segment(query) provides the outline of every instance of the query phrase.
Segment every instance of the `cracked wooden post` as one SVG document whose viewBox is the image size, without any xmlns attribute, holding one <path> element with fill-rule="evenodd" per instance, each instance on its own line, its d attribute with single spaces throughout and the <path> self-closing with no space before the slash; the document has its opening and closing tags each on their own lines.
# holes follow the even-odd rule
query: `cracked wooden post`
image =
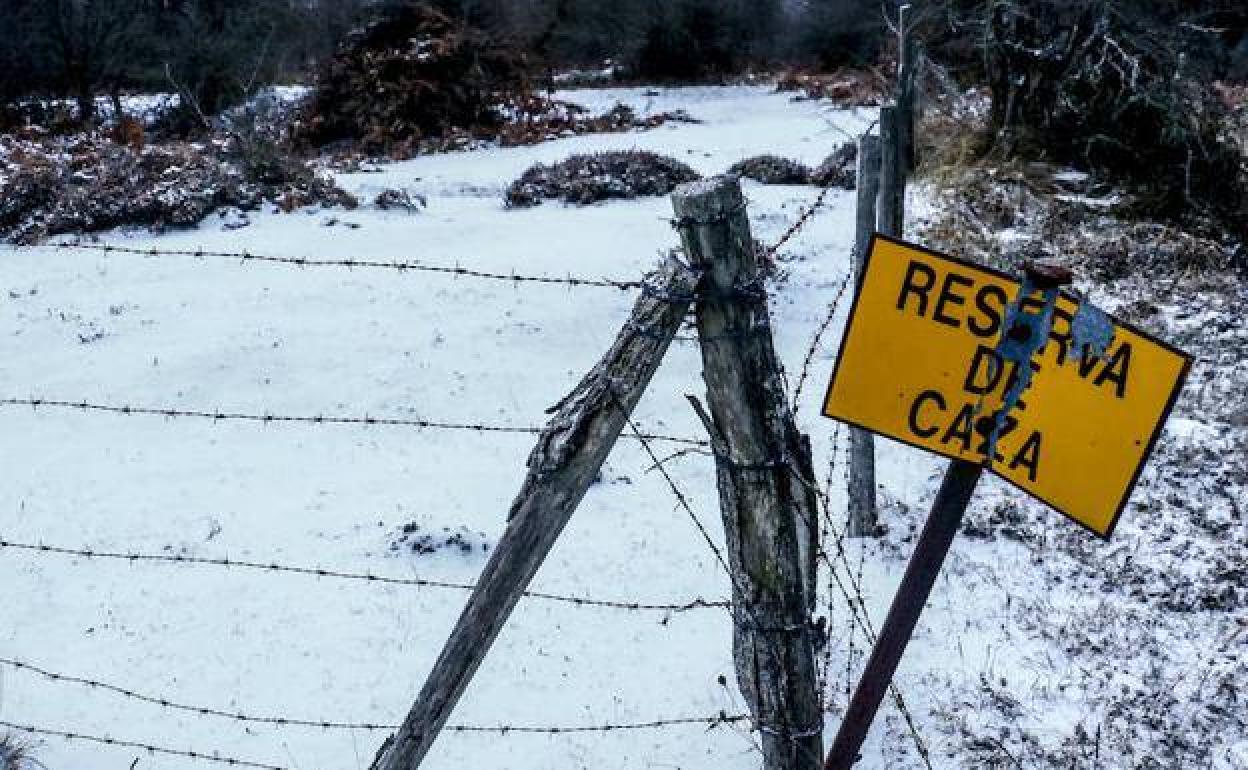
<svg viewBox="0 0 1248 770">
<path fill-rule="evenodd" d="M 796 427 L 773 346 L 764 285 L 739 183 L 734 177 L 719 177 L 680 186 L 672 196 L 684 248 L 692 265 L 706 270 L 696 311 L 710 415 L 699 410 L 712 437 L 734 599 L 734 656 L 739 683 L 761 733 L 764 770 L 815 770 L 821 766 L 823 720 L 817 686 L 810 614 L 815 600 L 815 559 L 818 537 L 814 475 L 808 442 Z"/>
<path fill-rule="evenodd" d="M 672 258 L 650 280 L 656 291 L 644 293 L 636 302 L 629 321 L 605 356 L 559 404 L 528 460 L 529 473 L 511 507 L 506 528 L 420 694 L 399 730 L 386 740 L 373 761 L 372 770 L 415 770 L 421 763 L 495 639 L 601 468 L 687 313 L 696 281 L 688 269 Z"/>
<path fill-rule="evenodd" d="M 876 492 L 874 438 L 871 432 L 851 425 L 850 436 L 847 537 L 871 537 L 879 531 Z M 862 281 L 866 254 L 876 227 L 877 217 L 877 197 L 880 186 L 881 160 L 881 138 L 867 133 L 859 142 L 857 177 L 857 212 L 853 267 L 856 286 Z"/>
</svg>

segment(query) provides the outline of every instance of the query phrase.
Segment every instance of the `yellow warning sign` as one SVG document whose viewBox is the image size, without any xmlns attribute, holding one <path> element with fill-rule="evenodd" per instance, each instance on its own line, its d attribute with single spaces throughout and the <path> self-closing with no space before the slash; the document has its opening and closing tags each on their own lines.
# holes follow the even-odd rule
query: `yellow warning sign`
<svg viewBox="0 0 1248 770">
<path fill-rule="evenodd" d="M 871 243 L 823 410 L 825 415 L 939 454 L 980 464 L 1106 538 L 1111 534 L 1190 369 L 1190 357 L 1064 292 L 1035 287 L 996 271 L 878 235 Z"/>
</svg>

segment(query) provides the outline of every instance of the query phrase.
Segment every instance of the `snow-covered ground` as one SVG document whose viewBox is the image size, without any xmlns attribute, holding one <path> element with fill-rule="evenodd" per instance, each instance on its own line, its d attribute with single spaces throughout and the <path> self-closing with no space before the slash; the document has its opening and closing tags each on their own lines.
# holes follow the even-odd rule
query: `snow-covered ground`
<svg viewBox="0 0 1248 770">
<path fill-rule="evenodd" d="M 304 269 L 234 262 L 8 248 L 0 252 L 0 398 L 49 398 L 196 410 L 357 415 L 534 426 L 608 347 L 630 308 L 631 295 L 611 289 L 521 285 L 381 270 Z M 523 477 L 532 436 L 371 427 L 240 424 L 13 408 L 0 408 L 0 539 L 65 546 L 255 560 L 457 582 L 475 579 Z M 1 550 L 0 656 L 195 706 L 316 721 L 396 722 L 405 714 L 463 604 L 464 592 L 186 566 L 105 562 Z M 131 246 L 353 258 L 411 259 L 504 272 L 634 279 L 676 244 L 667 199 L 505 210 L 501 191 L 529 165 L 587 151 L 638 148 L 670 154 L 708 175 L 763 151 L 816 163 L 870 123 L 872 114 L 830 111 L 755 87 L 570 92 L 562 95 L 598 111 L 621 99 L 643 110 L 687 109 L 702 125 L 670 124 L 650 132 L 579 137 L 528 147 L 431 156 L 337 178 L 365 202 L 387 187 L 421 194 L 429 206 L 416 214 L 373 209 L 253 214 L 242 230 L 233 215 L 169 236 L 113 233 L 106 240 Z M 897 679 L 937 768 L 1012 766 L 968 763 L 956 723 L 975 731 L 999 714 L 968 697 L 1019 700 L 1012 723 L 1056 744 L 1104 715 L 1073 682 L 1088 659 L 1062 655 L 1051 629 L 1116 619 L 1062 573 L 1013 540 L 961 539 Z M 451 719 L 458 724 L 575 726 L 742 713 L 731 664 L 729 617 L 720 609 L 665 614 L 523 601 Z M 535 590 L 650 603 L 726 598 L 728 580 L 638 445 L 622 440 L 536 580 Z M 367 768 L 385 732 L 270 726 L 188 714 L 0 665 L 0 720 L 310 770 Z M 753 768 L 759 759 L 742 728 L 692 725 L 651 731 L 549 735 L 445 733 L 429 755 L 428 768 Z M 792 378 L 848 267 L 854 193 L 832 191 L 827 206 L 781 254 L 788 276 L 772 297 L 778 348 Z M 943 463 L 882 440 L 878 456 L 891 534 L 877 545 L 850 544 L 878 626 Z M 696 346 L 676 345 L 636 413 L 642 429 L 691 437 L 701 432 L 682 395 L 702 392 Z M 36 751 L 49 770 L 205 766 L 198 761 L 49 738 Z M 755 235 L 773 242 L 817 195 L 813 188 L 747 184 Z M 847 301 L 815 366 L 798 414 L 824 467 L 833 458 L 834 424 L 817 415 Z M 830 738 L 863 654 L 861 633 L 851 640 L 843 599 L 831 621 Z M 904 720 L 887 704 L 866 749 L 865 770 L 922 767 Z M 711 460 L 694 454 L 669 465 L 716 538 L 720 532 Z M 1175 655 L 1197 668 L 1234 621 L 1196 613 L 1186 636 L 1174 621 Z M 410 523 L 429 533 L 460 532 L 474 548 L 395 554 L 389 544 Z M 1248 768 L 1248 746 L 1242 733 L 1226 735 L 1208 768 Z M 1088 538 L 1055 514 L 1044 514 L 1051 537 Z M 980 510 L 1021 499 L 989 481 Z M 1207 428 L 1182 422 L 1175 436 L 1196 443 Z M 839 464 L 832 488 L 834 510 L 844 509 Z M 1079 767 L 1125 767 L 1102 754 Z M 1131 668 L 1115 648 L 1102 664 Z"/>
</svg>

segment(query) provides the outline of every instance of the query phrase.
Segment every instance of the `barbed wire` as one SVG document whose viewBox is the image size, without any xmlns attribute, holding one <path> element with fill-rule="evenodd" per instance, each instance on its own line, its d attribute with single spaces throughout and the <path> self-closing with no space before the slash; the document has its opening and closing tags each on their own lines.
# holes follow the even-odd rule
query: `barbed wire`
<svg viewBox="0 0 1248 770">
<path fill-rule="evenodd" d="M 0 727 L 28 734 L 63 738 L 67 740 L 86 742 L 124 748 L 138 749 L 151 753 L 229 765 L 229 766 L 255 768 L 259 770 L 288 770 L 280 766 L 225 756 L 218 753 L 208 754 L 191 750 L 183 750 L 157 746 L 140 742 L 117 739 L 105 736 L 96 736 L 82 733 L 58 730 L 21 724 L 0 720 Z"/>
<path fill-rule="evenodd" d="M 830 462 L 826 489 L 821 489 L 817 483 L 810 482 L 822 509 L 827 527 L 837 535 L 833 539 L 839 561 L 845 566 L 847 580 L 855 590 L 852 597 L 841 580 L 837 570 L 821 543 L 817 551 L 818 558 L 826 562 L 832 581 L 839 589 L 846 602 L 851 614 L 850 647 L 847 663 L 846 685 L 848 698 L 852 692 L 850 670 L 852 666 L 854 625 L 860 627 L 868 644 L 873 645 L 877 642 L 877 635 L 868 610 L 862 588 L 862 573 L 855 579 L 844 543 L 848 530 L 848 526 L 837 532 L 831 513 L 831 484 L 835 469 L 835 458 Z M 889 681 L 888 689 L 927 770 L 933 770 L 929 750 L 924 739 L 899 687 L 895 681 Z M 791 471 L 799 481 L 805 483 L 797 469 L 790 466 Z M 850 463 L 846 462 L 843 469 L 847 480 L 850 470 Z"/>
<path fill-rule="evenodd" d="M 400 272 L 423 272 L 520 284 L 526 283 L 583 287 L 609 288 L 624 291 L 636 290 L 642 286 L 640 280 L 620 280 L 604 278 L 589 278 L 571 275 L 564 277 L 493 272 L 464 267 L 457 263 L 453 265 L 431 265 L 416 261 L 365 259 L 353 258 L 333 259 L 257 254 L 246 251 L 236 252 L 202 250 L 184 250 L 130 247 L 82 242 L 51 244 L 51 248 L 137 255 L 149 258 L 174 257 L 205 259 L 209 258 L 235 260 L 241 263 L 270 263 L 305 268 L 357 268 L 394 270 Z"/>
<path fill-rule="evenodd" d="M 492 433 L 540 435 L 544 428 L 528 426 L 512 426 L 388 417 L 328 415 L 302 416 L 265 413 L 261 414 L 223 411 L 192 410 L 168 407 L 135 406 L 39 398 L 2 398 L 0 406 L 74 410 L 126 416 L 163 417 L 169 419 L 199 419 L 217 422 L 244 422 L 266 424 L 301 424 L 382 427 L 398 427 Z M 690 446 L 707 446 L 707 441 L 657 434 L 647 434 L 646 439 Z"/>
<path fill-rule="evenodd" d="M 850 283 L 853 271 L 846 272 L 832 301 L 828 307 L 826 315 L 813 337 L 805 354 L 793 398 L 793 412 L 799 411 L 801 398 L 805 384 L 809 378 L 814 359 L 822 343 L 823 338 L 833 321 L 837 313 L 841 302 Z"/>
<path fill-rule="evenodd" d="M 642 437 L 636 424 L 616 398 L 616 406 L 623 411 L 627 425 L 637 437 L 680 506 L 690 518 L 716 560 L 725 571 L 736 595 L 742 596 L 748 595 L 740 584 L 728 561 L 693 508 L 688 499 L 646 439 Z M 735 627 L 740 627 L 744 620 L 737 614 L 738 608 L 748 616 L 745 620 L 755 632 L 754 638 L 766 644 L 775 661 L 785 661 L 786 657 L 769 631 L 769 627 L 761 623 L 749 604 L 738 604 L 734 602 L 728 607 Z M 823 732 L 823 724 L 796 728 L 785 725 L 772 726 L 754 722 L 754 730 L 780 736 L 799 746 L 798 739 Z M 781 629 L 786 632 L 809 632 L 814 629 L 807 623 L 801 627 Z M 822 762 L 823 757 L 810 757 L 818 764 Z M 782 666 L 781 670 L 787 678 L 788 670 Z M 755 706 L 755 711 L 762 710 Z"/>
<path fill-rule="evenodd" d="M 202 717 L 209 717 L 249 724 L 261 724 L 278 727 L 303 727 L 327 730 L 392 731 L 400 727 L 396 724 L 345 721 L 257 715 L 205 706 L 189 705 L 170 698 L 153 696 L 98 680 L 51 671 L 24 661 L 8 658 L 0 658 L 0 665 L 39 676 L 54 682 L 72 684 L 95 690 L 105 691 L 122 698 Z M 644 730 L 686 725 L 703 724 L 712 728 L 722 724 L 730 724 L 750 720 L 746 715 L 731 715 L 721 712 L 714 716 L 669 718 L 640 722 L 620 722 L 590 725 L 516 725 L 448 724 L 443 729 L 454 732 L 469 733 L 564 734 Z"/>
<path fill-rule="evenodd" d="M 821 189 L 815 201 L 804 209 L 799 216 L 773 245 L 764 250 L 761 256 L 765 260 L 774 258 L 784 246 L 804 228 L 814 216 L 816 212 L 824 206 L 825 200 L 834 185 L 830 183 Z"/>
<path fill-rule="evenodd" d="M 297 566 L 213 557 L 200 557 L 177 554 L 160 554 L 106 551 L 86 548 L 70 548 L 39 543 L 35 544 L 0 539 L 0 549 L 50 555 L 135 563 L 156 563 L 192 565 L 280 574 L 291 574 L 309 577 L 390 585 L 472 591 L 477 587 L 473 584 L 413 578 L 390 577 L 365 573 L 356 573 L 315 567 Z M 648 603 L 599 599 L 527 590 L 523 595 L 528 598 L 577 605 L 636 611 L 648 611 L 678 613 L 707 608 L 723 608 L 731 605 L 726 601 L 709 601 L 699 597 L 689 601 L 677 603 Z"/>
<path fill-rule="evenodd" d="M 861 574 L 855 579 L 852 567 L 844 547 L 847 529 L 842 529 L 833 540 L 836 545 L 839 560 L 845 565 L 846 573 L 845 578 L 854 589 L 853 594 L 845 587 L 845 583 L 823 544 L 819 543 L 816 549 L 816 559 L 826 564 L 832 584 L 838 588 L 851 613 L 849 648 L 846 670 L 846 689 L 852 689 L 850 672 L 854 653 L 853 636 L 855 626 L 861 629 L 869 644 L 875 644 L 877 636 L 867 608 L 861 586 L 862 578 Z M 902 694 L 895 682 L 889 681 L 888 688 L 894 701 L 906 724 L 918 751 L 928 770 L 932 769 L 928 750 Z M 782 462 L 798 482 L 813 488 L 824 513 L 827 529 L 832 532 L 837 532 L 830 513 L 830 495 L 819 488 L 818 484 L 804 478 L 789 459 Z"/>
<path fill-rule="evenodd" d="M 822 701 L 825 711 L 829 710 L 830 702 L 829 694 L 831 679 L 833 646 L 830 639 L 831 627 L 826 629 L 829 636 L 825 640 L 821 664 L 819 681 Z M 840 449 L 841 423 L 837 422 L 832 435 L 828 475 L 829 482 L 835 471 Z M 834 580 L 836 576 L 829 566 L 830 573 L 828 577 L 827 588 L 828 609 L 826 622 L 830 624 L 835 607 L 834 602 Z M 835 533 L 831 529 L 830 517 L 822 517 L 823 520 L 819 527 L 819 543 L 822 550 L 822 543 Z"/>
</svg>

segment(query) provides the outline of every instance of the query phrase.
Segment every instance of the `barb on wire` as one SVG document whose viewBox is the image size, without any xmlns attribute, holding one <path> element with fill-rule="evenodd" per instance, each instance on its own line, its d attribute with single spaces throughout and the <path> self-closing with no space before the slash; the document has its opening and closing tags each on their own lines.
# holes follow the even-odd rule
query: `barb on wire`
<svg viewBox="0 0 1248 770">
<path fill-rule="evenodd" d="M 805 355 L 793 397 L 793 411 L 798 413 L 804 387 L 810 375 L 813 362 L 822 344 L 823 338 L 835 318 L 841 302 L 850 282 L 852 271 L 847 271 L 841 282 L 836 294 L 828 307 L 826 315 L 813 337 Z"/>
<path fill-rule="evenodd" d="M 774 244 L 763 251 L 761 256 L 765 260 L 773 259 L 785 245 L 803 229 L 813 218 L 817 211 L 823 207 L 827 196 L 834 185 L 828 184 L 821 189 L 815 201 L 804 209 L 798 217 Z"/>
<path fill-rule="evenodd" d="M 869 644 L 874 644 L 877 636 L 867 608 L 861 585 L 862 579 L 861 572 L 856 580 L 854 571 L 844 546 L 844 542 L 847 532 L 843 529 L 838 532 L 831 516 L 830 494 L 821 488 L 814 479 L 806 479 L 791 457 L 782 457 L 766 464 L 768 470 L 784 466 L 799 484 L 807 485 L 814 491 L 825 519 L 825 528 L 837 535 L 833 539 L 839 560 L 845 567 L 845 578 L 855 591 L 852 596 L 835 565 L 823 544 L 819 543 L 816 549 L 816 558 L 826 565 L 831 582 L 838 588 L 851 612 L 851 621 L 861 628 Z M 889 682 L 889 690 L 895 703 L 905 722 L 925 766 L 932 770 L 929 751 L 903 696 L 895 682 Z M 726 564 L 718 548 L 713 542 L 664 467 L 660 465 L 660 469 L 677 498 L 694 519 L 695 523 L 722 564 Z M 654 456 L 645 441 L 642 445 Z"/>
<path fill-rule="evenodd" d="M 233 252 L 202 250 L 180 250 L 130 247 L 82 242 L 68 242 L 52 245 L 59 249 L 136 255 L 151 258 L 165 257 L 208 258 L 235 260 L 245 263 L 272 263 L 304 268 L 362 268 L 395 270 L 401 272 L 423 272 L 507 282 L 515 284 L 527 283 L 587 287 L 609 288 L 624 291 L 641 288 L 641 281 L 571 276 L 563 277 L 492 272 L 462 267 L 457 263 L 453 265 L 432 265 L 415 261 L 363 259 L 356 258 L 332 259 L 254 254 L 247 251 Z"/>
<path fill-rule="evenodd" d="M 825 711 L 829 710 L 830 703 L 829 694 L 831 679 L 833 646 L 829 638 L 825 638 L 819 676 L 821 697 Z M 831 449 L 827 479 L 829 488 L 835 472 L 836 464 L 839 456 L 842 424 L 837 422 L 833 431 L 831 442 Z M 834 583 L 837 577 L 829 565 L 829 573 L 827 587 L 828 611 L 825 621 L 830 624 L 834 608 Z M 822 545 L 832 534 L 830 518 L 825 516 L 819 530 L 819 550 L 823 550 Z M 817 560 L 816 567 L 820 564 Z"/>
<path fill-rule="evenodd" d="M 624 412 L 626 424 L 640 442 L 681 507 L 690 518 L 720 565 L 724 569 L 737 596 L 749 595 L 743 589 L 724 554 L 692 507 L 687 498 L 629 414 Z M 812 627 L 808 622 L 799 627 L 774 628 L 761 623 L 749 604 L 739 604 L 732 602 L 728 608 L 735 626 L 749 628 L 757 632 L 755 638 L 767 645 L 774 660 L 783 662 L 786 658 L 773 636 L 777 633 L 811 633 Z M 754 722 L 754 730 L 781 736 L 797 744 L 800 739 L 823 731 L 822 723 L 803 728 L 794 729 L 786 725 L 770 725 Z M 616 407 L 623 410 L 617 398 Z M 781 667 L 782 672 L 787 676 L 787 669 Z M 822 761 L 820 757 L 814 758 L 816 762 Z M 742 610 L 745 617 L 737 613 Z M 756 714 L 760 709 L 754 707 Z"/>
<path fill-rule="evenodd" d="M 839 589 L 851 613 L 850 659 L 847 663 L 846 687 L 851 687 L 848 669 L 852 665 L 853 649 L 852 635 L 855 625 L 861 629 L 868 644 L 875 645 L 877 635 L 868 610 L 862 588 L 861 561 L 859 574 L 856 580 L 844 543 L 848 528 L 838 530 L 832 518 L 830 494 L 831 481 L 835 468 L 835 455 L 829 466 L 827 490 L 822 488 L 812 480 L 805 480 L 796 467 L 790 466 L 790 470 L 799 482 L 809 485 L 815 492 L 829 532 L 835 534 L 833 538 L 837 559 L 845 566 L 846 578 L 855 591 L 852 596 L 842 580 L 836 567 L 821 542 L 817 550 L 817 558 L 826 563 L 832 583 Z M 890 681 L 888 687 L 895 705 L 902 716 L 918 752 L 927 770 L 933 770 L 929 750 L 900 689 L 895 681 Z M 845 471 L 848 475 L 849 464 L 845 463 Z"/>
<path fill-rule="evenodd" d="M 176 554 L 157 554 L 68 548 L 43 544 L 32 544 L 0 539 L 0 550 L 8 550 L 71 557 L 135 563 L 180 564 L 306 576 L 319 578 L 392 585 L 472 591 L 477 587 L 473 584 L 449 582 L 417 578 L 388 577 L 366 573 L 354 573 L 316 567 L 296 566 L 212 557 L 199 557 Z M 689 601 L 678 603 L 648 603 L 598 599 L 527 590 L 523 595 L 528 598 L 571 604 L 625 610 L 677 613 L 706 608 L 717 608 L 729 606 L 727 601 L 709 601 L 699 597 Z"/>
<path fill-rule="evenodd" d="M 222 755 L 216 752 L 210 754 L 189 750 L 166 748 L 140 742 L 122 740 L 104 736 L 97 736 L 74 732 L 57 730 L 4 721 L 0 721 L 0 727 L 28 734 L 62 738 L 72 741 L 86 742 L 124 748 L 138 749 L 150 753 L 229 765 L 229 766 L 255 768 L 259 770 L 288 770 L 280 766 L 240 759 Z"/>
<path fill-rule="evenodd" d="M 220 410 L 213 411 L 158 407 L 147 407 L 37 398 L 2 398 L 0 406 L 74 410 L 128 416 L 163 417 L 169 419 L 200 419 L 218 422 L 245 422 L 267 424 L 299 424 L 386 427 L 400 427 L 492 433 L 539 435 L 543 432 L 543 427 L 511 426 L 426 420 L 422 419 L 363 416 L 321 415 L 309 416 L 245 413 Z M 693 446 L 707 446 L 707 441 L 654 434 L 645 437 L 650 440 Z"/>
<path fill-rule="evenodd" d="M 308 719 L 276 716 L 261 716 L 209 707 L 184 704 L 169 698 L 143 694 L 133 690 L 97 680 L 54 672 L 23 661 L 0 657 L 0 665 L 37 675 L 54 682 L 71 684 L 108 692 L 123 698 L 180 712 L 250 724 L 261 724 L 278 727 L 304 727 L 328 730 L 392 731 L 399 728 L 397 724 Z M 748 720 L 749 716 L 720 713 L 714 716 L 669 718 L 642 722 L 623 722 L 588 725 L 500 725 L 449 724 L 444 729 L 452 732 L 471 733 L 559 734 L 628 731 L 665 728 L 675 726 L 700 724 L 713 728 L 721 724 L 730 724 Z"/>
</svg>

